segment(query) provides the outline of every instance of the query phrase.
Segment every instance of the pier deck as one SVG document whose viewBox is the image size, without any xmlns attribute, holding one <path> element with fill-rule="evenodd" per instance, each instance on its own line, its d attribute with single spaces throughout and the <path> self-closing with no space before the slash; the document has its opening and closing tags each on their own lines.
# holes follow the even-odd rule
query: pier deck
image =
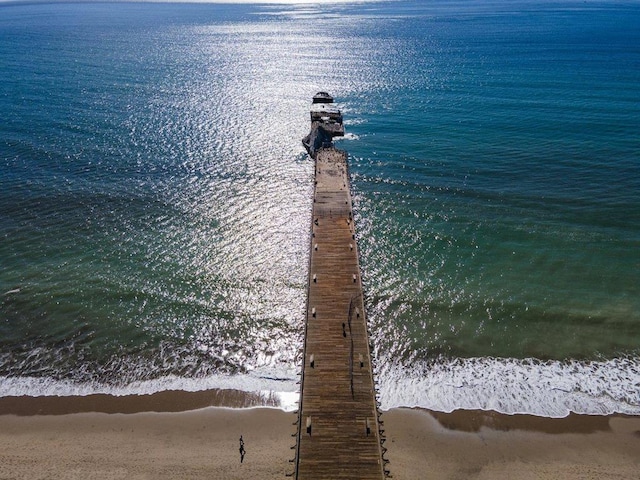
<svg viewBox="0 0 640 480">
<path fill-rule="evenodd" d="M 381 479 L 385 477 L 368 337 L 364 312 L 362 289 L 352 214 L 352 205 L 347 172 L 346 153 L 333 148 L 321 149 L 316 155 L 316 182 L 314 199 L 306 329 L 298 424 L 295 477 L 300 480 L 319 479 Z"/>
</svg>

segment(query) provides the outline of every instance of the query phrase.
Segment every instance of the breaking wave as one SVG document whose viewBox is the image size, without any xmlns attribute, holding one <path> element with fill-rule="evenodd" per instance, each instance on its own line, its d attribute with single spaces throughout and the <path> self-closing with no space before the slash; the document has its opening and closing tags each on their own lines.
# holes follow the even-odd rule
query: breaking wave
<svg viewBox="0 0 640 480">
<path fill-rule="evenodd" d="M 542 361 L 534 359 L 517 360 L 513 359 L 485 358 L 456 359 L 408 369 L 397 364 L 380 368 L 379 377 L 381 403 L 384 409 L 399 407 L 421 407 L 437 411 L 450 412 L 457 409 L 469 409 L 492 410 L 507 414 L 529 414 L 547 417 L 563 417 L 571 413 L 601 415 L 617 413 L 633 415 L 640 415 L 640 358 L 628 357 L 603 361 Z"/>
</svg>

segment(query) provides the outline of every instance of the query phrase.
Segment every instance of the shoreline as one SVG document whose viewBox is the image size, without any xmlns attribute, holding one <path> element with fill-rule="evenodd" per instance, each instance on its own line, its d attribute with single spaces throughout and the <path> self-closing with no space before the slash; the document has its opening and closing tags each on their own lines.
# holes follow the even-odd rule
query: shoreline
<svg viewBox="0 0 640 480">
<path fill-rule="evenodd" d="M 278 393 L 249 392 L 233 389 L 209 389 L 200 391 L 168 390 L 145 394 L 116 395 L 99 393 L 86 395 L 42 396 L 33 396 L 25 395 L 0 397 L 0 418 L 7 416 L 29 417 L 34 416 L 57 416 L 81 414 L 120 414 L 129 415 L 147 413 L 181 413 L 211 408 L 236 410 L 257 409 L 273 409 L 293 414 L 297 407 L 297 403 L 293 409 L 286 409 Z M 483 428 L 505 431 L 513 430 L 536 431 L 546 433 L 592 433 L 596 431 L 606 431 L 608 422 L 612 419 L 640 419 L 640 415 L 631 415 L 623 413 L 597 414 L 584 414 L 571 412 L 563 417 L 551 417 L 525 413 L 508 414 L 493 410 L 469 409 L 457 409 L 450 412 L 444 412 L 416 406 L 412 407 L 396 407 L 386 410 L 381 410 L 383 414 L 396 411 L 416 411 L 425 412 L 439 422 L 443 428 L 456 431 L 477 432 Z"/>
<path fill-rule="evenodd" d="M 172 478 L 281 479 L 293 471 L 292 464 L 296 414 L 272 407 L 240 408 L 226 406 L 160 413 L 151 411 L 132 413 L 82 413 L 20 416 L 15 414 L 0 414 L 0 478 Z M 549 418 L 481 411 L 432 412 L 424 409 L 397 408 L 382 413 L 391 474 L 397 479 L 528 478 L 570 479 L 601 478 L 635 479 L 640 468 L 640 417 L 621 415 L 595 416 L 574 414 L 564 418 Z M 246 456 L 241 464 L 238 447 L 241 434 L 246 446 Z"/>
<path fill-rule="evenodd" d="M 37 415 L 64 415 L 84 413 L 125 414 L 148 413 L 173 413 L 197 410 L 209 407 L 217 407 L 243 409 L 261 407 L 269 407 L 281 409 L 281 402 L 276 393 L 266 394 L 230 389 L 211 389 L 199 391 L 169 390 L 146 394 L 117 395 L 105 394 L 74 395 L 66 396 L 12 396 L 0 397 L 0 415 L 32 416 Z"/>
<path fill-rule="evenodd" d="M 263 409 L 275 409 L 287 414 L 294 414 L 297 409 L 297 402 L 293 409 L 285 407 L 278 393 L 249 392 L 235 389 L 209 389 L 200 391 L 168 390 L 145 394 L 114 395 L 101 393 L 85 395 L 8 396 L 0 397 L 0 418 L 7 416 L 27 417 L 40 416 L 60 416 L 80 414 L 116 414 L 131 415 L 149 413 L 183 413 L 211 408 L 234 410 Z M 592 433 L 596 431 L 606 431 L 610 419 L 640 419 L 640 415 L 631 415 L 623 413 L 597 414 L 584 414 L 571 412 L 563 417 L 551 417 L 525 413 L 503 413 L 495 410 L 461 409 L 445 412 L 417 406 L 403 407 L 381 410 L 383 414 L 396 411 L 419 411 L 432 416 L 443 428 L 456 431 L 477 432 L 483 428 L 503 431 L 518 430 L 548 433 Z"/>
</svg>

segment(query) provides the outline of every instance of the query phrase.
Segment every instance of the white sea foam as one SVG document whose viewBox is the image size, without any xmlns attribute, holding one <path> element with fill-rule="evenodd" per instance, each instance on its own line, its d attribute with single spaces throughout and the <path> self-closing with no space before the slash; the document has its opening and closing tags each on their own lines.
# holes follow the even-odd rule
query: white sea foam
<svg viewBox="0 0 640 480">
<path fill-rule="evenodd" d="M 640 358 L 623 358 L 597 362 L 524 360 L 487 358 L 473 358 L 442 361 L 429 366 L 409 368 L 391 364 L 381 368 L 377 376 L 383 410 L 399 407 L 421 407 L 437 411 L 450 412 L 457 409 L 471 409 L 492 410 L 508 414 L 522 413 L 548 417 L 563 417 L 571 413 L 603 415 L 615 413 L 640 415 Z M 117 387 L 101 384 L 79 384 L 69 381 L 30 377 L 0 377 L 0 396 L 56 396 L 87 395 L 101 393 L 119 396 L 135 394 L 149 394 L 169 390 L 181 390 L 191 392 L 213 389 L 232 389 L 263 394 L 266 398 L 278 398 L 279 408 L 288 411 L 295 410 L 298 399 L 297 377 L 289 369 L 279 372 L 264 370 L 241 375 L 214 375 L 198 379 L 168 376 L 153 380 L 136 382 Z"/>
<path fill-rule="evenodd" d="M 163 377 L 157 379 L 133 382 L 123 386 L 114 386 L 98 383 L 78 383 L 67 380 L 57 380 L 44 377 L 12 377 L 0 376 L 0 397 L 15 396 L 83 396 L 95 394 L 107 394 L 116 396 L 135 395 L 147 395 L 164 391 L 178 391 L 195 392 L 213 389 L 230 389 L 262 394 L 266 398 L 277 399 L 279 408 L 288 411 L 296 410 L 299 393 L 295 381 L 295 375 L 288 371 L 275 372 L 271 371 L 255 371 L 248 374 L 240 375 L 213 375 L 202 378 L 186 378 L 172 375 Z"/>
<path fill-rule="evenodd" d="M 508 414 L 524 413 L 549 417 L 563 417 L 571 413 L 604 415 L 614 413 L 640 415 L 640 358 L 624 358 L 597 362 L 524 360 L 489 358 L 472 358 L 468 359 L 458 359 L 410 369 L 396 365 L 382 368 L 379 375 L 382 408 L 387 409 L 400 406 L 419 407 L 448 412 L 458 409 L 470 409 L 493 410 Z"/>
<path fill-rule="evenodd" d="M 358 140 L 361 138 L 357 135 L 352 133 L 344 133 L 346 134 L 342 137 L 336 137 L 335 140 Z"/>
</svg>

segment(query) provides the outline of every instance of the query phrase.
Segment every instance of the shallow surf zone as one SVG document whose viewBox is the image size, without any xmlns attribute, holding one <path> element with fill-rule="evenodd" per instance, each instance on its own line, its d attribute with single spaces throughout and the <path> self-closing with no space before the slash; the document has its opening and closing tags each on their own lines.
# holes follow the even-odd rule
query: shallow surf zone
<svg viewBox="0 0 640 480">
<path fill-rule="evenodd" d="M 34 377 L 14 377 L 0 376 L 0 415 L 6 413 L 26 414 L 45 413 L 74 413 L 84 411 L 99 411 L 107 413 L 132 413 L 142 411 L 178 411 L 196 409 L 211 406 L 234 408 L 272 407 L 288 411 L 296 410 L 299 394 L 295 380 L 295 373 L 288 371 L 270 372 L 254 373 L 241 375 L 212 375 L 202 378 L 187 378 L 171 375 L 152 380 L 137 381 L 117 386 L 96 382 L 77 382 Z M 67 399 L 69 403 L 59 404 L 58 399 Z"/>
<path fill-rule="evenodd" d="M 525 414 L 560 419 L 572 413 L 590 415 L 606 415 L 615 414 L 640 415 L 640 357 L 627 357 L 602 361 L 542 361 L 535 359 L 507 359 L 491 358 L 447 359 L 411 366 L 382 362 L 376 373 L 382 410 L 402 407 L 416 407 L 448 413 L 458 410 L 482 410 L 508 414 Z M 80 404 L 76 398 L 100 395 L 114 397 L 146 396 L 150 398 L 140 409 L 188 409 L 215 406 L 238 408 L 265 406 L 291 411 L 297 408 L 299 391 L 295 369 L 284 369 L 276 375 L 269 371 L 238 375 L 213 375 L 202 378 L 187 378 L 171 375 L 152 380 L 138 381 L 116 387 L 96 382 L 86 383 L 31 377 L 0 377 L 0 397 L 41 397 L 46 406 L 46 397 L 67 397 Z M 102 409 L 109 411 L 109 399 L 102 398 Z M 171 394 L 171 401 L 156 398 L 167 392 Z M 191 395 L 205 392 L 209 395 Z"/>
<path fill-rule="evenodd" d="M 451 412 L 458 409 L 471 410 L 490 410 L 508 414 L 528 414 L 545 417 L 560 418 L 572 413 L 596 415 L 622 414 L 640 415 L 640 357 L 627 357 L 602 361 L 542 361 L 535 359 L 521 359 L 479 358 L 440 360 L 430 365 L 417 365 L 410 367 L 391 363 L 381 365 L 378 374 L 381 401 L 383 409 L 399 407 L 420 407 L 436 411 Z"/>
</svg>

